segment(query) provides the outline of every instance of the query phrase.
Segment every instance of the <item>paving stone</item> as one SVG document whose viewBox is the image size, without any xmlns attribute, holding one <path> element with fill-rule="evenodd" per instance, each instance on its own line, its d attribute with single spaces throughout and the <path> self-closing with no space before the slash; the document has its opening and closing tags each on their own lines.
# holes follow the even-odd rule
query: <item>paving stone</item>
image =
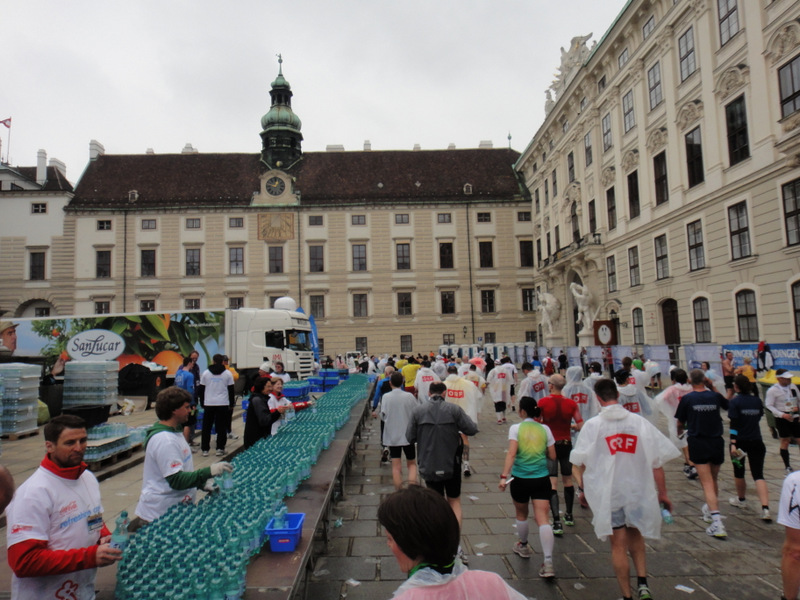
<svg viewBox="0 0 800 600">
<path fill-rule="evenodd" d="M 385 536 L 373 537 L 352 537 L 352 548 L 351 552 L 352 556 L 358 556 L 367 557 L 372 556 L 376 557 L 383 556 L 388 556 L 393 557 L 392 550 L 388 547 Z"/>
<path fill-rule="evenodd" d="M 401 582 L 395 581 L 386 581 L 374 582 L 361 582 L 360 585 L 354 586 L 346 585 L 345 590 L 347 600 L 375 600 L 379 599 L 390 598 Z"/>
</svg>

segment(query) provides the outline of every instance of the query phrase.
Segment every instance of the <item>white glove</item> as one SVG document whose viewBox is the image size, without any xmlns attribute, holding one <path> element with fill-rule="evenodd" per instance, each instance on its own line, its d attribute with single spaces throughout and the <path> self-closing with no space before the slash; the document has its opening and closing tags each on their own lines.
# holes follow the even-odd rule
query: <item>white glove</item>
<svg viewBox="0 0 800 600">
<path fill-rule="evenodd" d="M 230 462 L 222 461 L 211 465 L 210 470 L 212 477 L 216 477 L 220 476 L 224 472 L 233 472 L 233 466 Z"/>
<path fill-rule="evenodd" d="M 220 489 L 213 478 L 209 478 L 205 483 L 203 487 L 203 490 L 209 493 L 214 493 L 219 492 Z"/>
</svg>

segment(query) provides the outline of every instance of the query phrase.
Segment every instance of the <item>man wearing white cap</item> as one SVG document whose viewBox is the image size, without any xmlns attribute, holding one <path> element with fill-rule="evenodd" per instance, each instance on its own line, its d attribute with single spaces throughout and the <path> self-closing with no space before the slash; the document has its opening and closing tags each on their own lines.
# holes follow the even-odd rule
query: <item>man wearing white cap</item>
<svg viewBox="0 0 800 600">
<path fill-rule="evenodd" d="M 780 454 L 785 466 L 785 471 L 787 475 L 793 471 L 790 465 L 789 444 L 792 437 L 800 439 L 800 390 L 792 383 L 793 373 L 784 369 L 778 369 L 776 373 L 777 383 L 770 387 L 766 394 L 765 405 L 775 417 L 776 427 L 780 441 Z"/>
<path fill-rule="evenodd" d="M 13 353 L 17 347 L 17 337 L 16 328 L 19 326 L 9 321 L 4 320 L 0 322 L 0 344 Z"/>
</svg>

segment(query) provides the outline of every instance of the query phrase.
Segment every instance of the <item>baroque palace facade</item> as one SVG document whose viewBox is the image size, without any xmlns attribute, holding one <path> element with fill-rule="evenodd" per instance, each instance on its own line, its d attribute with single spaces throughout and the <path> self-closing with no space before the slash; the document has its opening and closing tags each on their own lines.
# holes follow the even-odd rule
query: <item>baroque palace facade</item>
<svg viewBox="0 0 800 600">
<path fill-rule="evenodd" d="M 587 38 L 574 38 L 568 51 L 563 50 L 560 72 L 547 96 L 546 119 L 516 164 L 531 192 L 536 259 L 535 288 L 551 300 L 553 329 L 538 330 L 548 345 L 593 344 L 579 324 L 575 293 L 581 294 L 591 316 L 613 322 L 622 345 L 797 341 L 800 334 L 800 4 L 791 0 L 630 0 L 599 43 L 587 48 Z"/>
<path fill-rule="evenodd" d="M 427 352 L 445 344 L 524 340 L 535 331 L 531 205 L 524 185 L 513 166 L 520 154 L 510 149 L 479 148 L 426 151 L 355 151 L 302 152 L 301 122 L 291 109 L 291 88 L 281 72 L 272 84 L 270 110 L 261 120 L 261 154 L 201 154 L 188 145 L 181 154 L 106 155 L 100 143 L 91 142 L 89 164 L 75 187 L 48 201 L 30 181 L 31 192 L 20 192 L 21 172 L 7 167 L 0 174 L 0 201 L 20 212 L 20 222 L 34 224 L 16 229 L 7 221 L 0 235 L 0 253 L 15 260 L 3 260 L 0 308 L 12 316 L 59 315 L 271 306 L 278 297 L 289 295 L 315 317 L 324 352 L 364 351 Z M 41 227 L 45 221 L 57 223 L 57 231 Z"/>
</svg>

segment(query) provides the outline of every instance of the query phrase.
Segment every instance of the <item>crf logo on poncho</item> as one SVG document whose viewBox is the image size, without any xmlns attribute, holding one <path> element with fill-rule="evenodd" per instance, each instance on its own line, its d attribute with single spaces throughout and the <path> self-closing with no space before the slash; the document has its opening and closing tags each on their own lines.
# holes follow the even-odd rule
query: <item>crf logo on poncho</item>
<svg viewBox="0 0 800 600">
<path fill-rule="evenodd" d="M 502 379 L 506 378 L 506 374 L 502 372 L 501 372 L 497 374 L 497 378 L 499 379 Z"/>
<path fill-rule="evenodd" d="M 610 452 L 613 455 L 620 452 L 635 454 L 638 441 L 637 436 L 629 434 L 616 434 L 605 438 Z"/>
<path fill-rule="evenodd" d="M 464 396 L 464 391 L 462 390 L 448 390 L 446 394 L 447 398 L 463 398 Z"/>
<path fill-rule="evenodd" d="M 77 583 L 71 580 L 66 580 L 62 585 L 56 592 L 55 597 L 59 600 L 77 600 L 79 587 Z"/>
<path fill-rule="evenodd" d="M 572 400 L 579 404 L 586 404 L 588 400 L 588 395 L 584 393 L 576 393 L 571 396 Z"/>
<path fill-rule="evenodd" d="M 433 376 L 427 375 L 423 375 L 422 377 L 422 381 L 425 382 L 433 382 L 434 380 Z"/>
<path fill-rule="evenodd" d="M 544 390 L 545 386 L 544 382 L 535 382 L 533 386 L 534 391 L 539 392 L 543 390 Z"/>
</svg>

